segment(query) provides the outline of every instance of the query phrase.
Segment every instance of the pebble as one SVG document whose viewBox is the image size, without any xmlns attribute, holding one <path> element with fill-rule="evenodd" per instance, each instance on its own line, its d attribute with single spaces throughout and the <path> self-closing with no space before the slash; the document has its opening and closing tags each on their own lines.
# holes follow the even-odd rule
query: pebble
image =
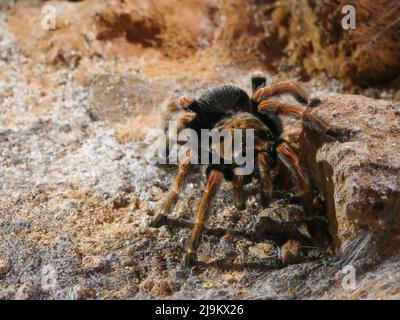
<svg viewBox="0 0 400 320">
<path fill-rule="evenodd" d="M 298 262 L 300 258 L 301 254 L 301 245 L 299 241 L 293 240 L 288 240 L 281 248 L 281 255 L 282 263 L 286 265 L 289 264 L 293 264 Z"/>
<path fill-rule="evenodd" d="M 85 300 L 92 299 L 96 297 L 96 294 L 94 290 L 90 288 L 84 287 L 80 285 L 77 285 L 73 287 L 73 293 L 74 299 L 79 300 Z"/>
<path fill-rule="evenodd" d="M 82 263 L 82 269 L 86 272 L 98 272 L 107 270 L 110 266 L 108 261 L 105 257 L 101 256 L 87 256 L 83 258 Z"/>
<path fill-rule="evenodd" d="M 11 269 L 11 263 L 9 258 L 7 257 L 0 257 L 0 276 L 3 276 L 7 274 Z"/>
<path fill-rule="evenodd" d="M 250 254 L 257 258 L 262 259 L 268 258 L 269 254 L 270 256 L 270 252 L 273 248 L 273 245 L 268 243 L 259 243 L 254 246 L 250 247 L 249 250 Z"/>
</svg>

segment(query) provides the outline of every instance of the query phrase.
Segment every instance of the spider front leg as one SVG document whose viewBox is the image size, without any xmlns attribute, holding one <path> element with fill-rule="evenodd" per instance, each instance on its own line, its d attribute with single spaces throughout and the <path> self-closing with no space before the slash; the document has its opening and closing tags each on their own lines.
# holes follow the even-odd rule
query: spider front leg
<svg viewBox="0 0 400 320">
<path fill-rule="evenodd" d="M 271 86 L 266 86 L 259 89 L 253 94 L 252 99 L 253 100 L 258 102 L 262 100 L 271 96 L 280 94 L 284 93 L 288 93 L 292 95 L 298 102 L 305 105 L 309 102 L 306 94 L 295 82 L 291 81 L 285 81 L 283 82 L 279 82 Z"/>
<path fill-rule="evenodd" d="M 180 194 L 185 186 L 185 182 L 191 166 L 191 160 L 193 156 L 192 152 L 188 151 L 185 155 L 181 160 L 179 164 L 179 169 L 172 186 L 171 190 L 163 204 L 158 215 L 156 216 L 150 224 L 150 227 L 158 228 L 164 225 L 168 224 L 167 214 L 168 216 L 174 208 L 176 204 Z"/>
<path fill-rule="evenodd" d="M 276 148 L 277 153 L 279 158 L 290 171 L 291 171 L 295 178 L 297 187 L 301 194 L 302 195 L 304 208 L 306 213 L 313 213 L 313 200 L 311 194 L 311 190 L 308 178 L 305 173 L 300 163 L 299 159 L 291 147 L 287 144 L 283 143 Z"/>
<path fill-rule="evenodd" d="M 334 130 L 327 124 L 323 120 L 316 117 L 311 114 L 306 110 L 277 101 L 271 100 L 263 100 L 258 106 L 258 113 L 274 113 L 290 115 L 303 120 L 310 128 L 322 134 L 326 134 L 332 137 L 337 137 L 338 133 Z"/>
<path fill-rule="evenodd" d="M 194 227 L 190 238 L 187 245 L 186 253 L 184 259 L 184 263 L 185 267 L 189 267 L 193 265 L 195 261 L 196 257 L 196 251 L 198 247 L 200 240 L 202 230 L 204 225 L 208 218 L 211 211 L 212 205 L 213 200 L 219 189 L 223 178 L 223 174 L 221 172 L 213 170 L 209 174 L 206 187 L 199 206 L 196 213 L 195 219 L 196 219 Z"/>
<path fill-rule="evenodd" d="M 257 156 L 259 171 L 261 182 L 261 202 L 263 206 L 263 207 L 267 207 L 269 204 L 272 197 L 273 186 L 272 182 L 272 178 L 271 174 L 272 164 L 267 153 L 265 152 L 260 152 Z"/>
</svg>

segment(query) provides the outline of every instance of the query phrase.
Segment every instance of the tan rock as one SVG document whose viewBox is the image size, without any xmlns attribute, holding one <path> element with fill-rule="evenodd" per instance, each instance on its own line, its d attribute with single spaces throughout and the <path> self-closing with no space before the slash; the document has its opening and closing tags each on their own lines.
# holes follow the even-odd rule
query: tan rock
<svg viewBox="0 0 400 320">
<path fill-rule="evenodd" d="M 255 257 L 261 259 L 263 259 L 268 258 L 268 257 L 274 246 L 272 244 L 268 243 L 259 243 L 249 248 L 249 252 Z"/>
<path fill-rule="evenodd" d="M 122 2 L 115 2 L 111 7 L 108 1 L 102 0 L 91 0 L 87 1 L 49 1 L 47 5 L 52 5 L 56 10 L 56 30 L 49 30 L 41 27 L 41 23 L 44 16 L 41 11 L 44 4 L 27 1 L 17 2 L 10 19 L 10 26 L 15 33 L 19 44 L 26 55 L 47 63 L 77 67 L 81 59 L 85 57 L 100 56 L 104 58 L 112 58 L 116 56 L 132 57 L 132 53 L 139 54 L 148 48 L 156 48 L 170 56 L 187 56 L 194 52 L 200 39 L 205 40 L 213 37 L 207 3 L 202 1 L 165 0 L 161 2 L 154 0 L 148 1 L 145 6 L 141 0 L 130 0 Z M 178 6 L 180 10 L 170 10 Z M 106 45 L 113 41 L 113 46 Z"/>
<path fill-rule="evenodd" d="M 281 255 L 282 263 L 286 265 L 289 264 L 293 264 L 298 262 L 301 256 L 301 245 L 299 241 L 293 240 L 288 240 L 281 248 Z"/>
<path fill-rule="evenodd" d="M 90 110 L 92 117 L 96 120 L 100 120 L 114 122 L 124 122 L 130 118 L 143 116 L 148 114 L 156 108 L 159 108 L 164 100 L 167 89 L 161 85 L 154 85 L 139 77 L 135 76 L 122 76 L 108 74 L 97 77 L 92 83 L 91 88 L 91 101 Z"/>
<path fill-rule="evenodd" d="M 158 279 L 154 281 L 153 286 L 151 290 L 151 292 L 161 297 L 166 297 L 172 295 L 175 290 L 175 285 L 171 280 L 165 279 Z"/>
<path fill-rule="evenodd" d="M 95 272 L 106 271 L 109 267 L 109 263 L 105 257 L 101 256 L 87 256 L 82 259 L 82 269 L 86 272 Z"/>
<path fill-rule="evenodd" d="M 312 112 L 330 124 L 332 128 L 340 128 L 345 135 L 344 142 L 332 141 L 312 131 L 306 125 L 301 140 L 301 147 L 304 159 L 326 201 L 330 228 L 337 250 L 354 240 L 359 239 L 360 243 L 376 242 L 378 251 L 385 254 L 398 251 L 400 247 L 400 217 L 399 213 L 400 199 L 400 104 L 392 101 L 377 100 L 355 95 L 335 95 L 325 99 Z"/>
<path fill-rule="evenodd" d="M 94 290 L 90 288 L 84 287 L 80 285 L 77 285 L 73 287 L 73 293 L 74 299 L 79 300 L 83 300 L 94 299 L 96 296 L 96 294 Z"/>
<path fill-rule="evenodd" d="M 400 101 L 400 90 L 399 90 L 395 93 L 394 100 L 399 101 Z"/>
<path fill-rule="evenodd" d="M 396 77 L 400 70 L 400 59 L 398 59 L 398 53 L 400 49 L 399 32 L 395 28 L 391 28 L 393 21 L 400 13 L 400 8 L 394 8 L 388 12 L 388 8 L 393 4 L 390 0 L 379 1 L 369 0 L 361 0 L 362 5 L 356 7 L 356 30 L 346 30 L 340 25 L 344 16 L 338 8 L 338 3 L 327 0 L 322 0 L 313 5 L 307 1 L 283 1 L 281 5 L 289 6 L 291 15 L 290 22 L 290 34 L 288 38 L 291 47 L 302 56 L 311 57 L 312 67 L 306 71 L 313 75 L 313 70 L 325 70 L 331 75 L 343 80 L 346 84 L 371 83 L 378 83 L 388 81 Z M 288 59 L 293 63 L 298 63 L 299 59 Z M 381 32 L 375 30 L 386 30 Z"/>
</svg>

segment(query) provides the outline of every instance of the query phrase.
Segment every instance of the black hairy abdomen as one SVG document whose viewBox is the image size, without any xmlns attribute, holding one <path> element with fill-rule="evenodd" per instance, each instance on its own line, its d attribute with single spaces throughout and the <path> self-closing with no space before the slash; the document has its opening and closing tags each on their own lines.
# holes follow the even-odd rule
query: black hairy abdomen
<svg viewBox="0 0 400 320">
<path fill-rule="evenodd" d="M 196 130 L 203 129 L 212 129 L 220 121 L 224 118 L 229 117 L 239 112 L 251 112 L 251 108 L 252 106 L 250 98 L 245 91 L 235 86 L 227 85 L 226 85 L 208 89 L 202 96 L 187 107 L 187 109 L 196 113 L 196 118 L 190 126 L 191 127 Z"/>
</svg>

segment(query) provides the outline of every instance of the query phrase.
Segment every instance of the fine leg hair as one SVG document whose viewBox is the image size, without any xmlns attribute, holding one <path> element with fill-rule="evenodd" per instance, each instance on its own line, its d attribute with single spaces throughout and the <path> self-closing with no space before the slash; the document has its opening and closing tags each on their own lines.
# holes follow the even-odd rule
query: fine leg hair
<svg viewBox="0 0 400 320">
<path fill-rule="evenodd" d="M 168 159 L 169 156 L 171 151 L 170 149 L 171 141 L 174 141 L 174 143 L 177 143 L 175 134 L 179 134 L 183 129 L 188 128 L 190 122 L 193 121 L 196 116 L 196 114 L 192 112 L 181 112 L 179 116 L 174 122 L 171 128 L 168 126 L 168 122 L 164 124 L 165 131 L 167 138 L 166 142 L 167 154 L 166 154 Z M 169 130 L 172 129 L 172 131 Z"/>
<path fill-rule="evenodd" d="M 242 210 L 245 208 L 245 204 L 243 191 L 244 181 L 244 176 L 240 175 L 234 175 L 233 178 L 233 197 L 235 206 L 240 210 Z"/>
<path fill-rule="evenodd" d="M 190 161 L 193 155 L 189 150 L 181 160 L 179 164 L 179 169 L 177 174 L 172 185 L 172 187 L 157 216 L 153 220 L 150 225 L 152 227 L 160 227 L 168 223 L 167 216 L 174 208 L 178 200 L 180 194 L 184 188 L 186 179 L 190 170 L 191 165 Z"/>
<path fill-rule="evenodd" d="M 171 119 L 171 116 L 175 113 L 181 111 L 194 100 L 193 98 L 185 96 L 184 96 L 180 98 L 179 99 L 170 101 L 167 105 L 164 113 L 162 116 L 162 122 L 163 128 L 167 129 L 168 123 Z"/>
<path fill-rule="evenodd" d="M 279 82 L 270 86 L 266 86 L 258 89 L 252 96 L 252 100 L 261 101 L 266 98 L 276 95 L 287 93 L 291 94 L 298 102 L 305 105 L 309 102 L 306 94 L 295 82 L 291 81 L 282 81 L 284 82 Z"/>
<path fill-rule="evenodd" d="M 191 236 L 188 242 L 185 256 L 184 261 L 186 267 L 192 266 L 195 261 L 196 255 L 196 251 L 198 247 L 200 240 L 202 230 L 204 225 L 208 218 L 211 211 L 212 205 L 213 200 L 219 189 L 223 178 L 223 174 L 221 172 L 213 170 L 209 174 L 206 187 L 199 206 L 196 213 L 195 219 L 195 225 L 192 232 Z"/>
<path fill-rule="evenodd" d="M 334 137 L 336 134 L 336 132 L 330 128 L 330 126 L 320 119 L 312 115 L 306 110 L 277 101 L 273 100 L 263 100 L 258 106 L 258 113 L 274 113 L 290 115 L 303 120 L 310 128 L 322 134 L 326 134 Z"/>
<path fill-rule="evenodd" d="M 265 152 L 260 152 L 257 156 L 259 171 L 261 182 L 261 202 L 264 207 L 268 206 L 272 197 L 272 194 L 273 188 L 271 171 L 272 167 L 272 164 L 267 153 Z"/>
<path fill-rule="evenodd" d="M 297 187 L 302 196 L 304 208 L 307 213 L 313 213 L 313 204 L 311 192 L 311 189 L 308 178 L 305 173 L 300 163 L 299 159 L 291 147 L 287 143 L 283 143 L 277 147 L 276 150 L 279 158 L 284 164 L 292 173 L 295 178 Z"/>
</svg>

